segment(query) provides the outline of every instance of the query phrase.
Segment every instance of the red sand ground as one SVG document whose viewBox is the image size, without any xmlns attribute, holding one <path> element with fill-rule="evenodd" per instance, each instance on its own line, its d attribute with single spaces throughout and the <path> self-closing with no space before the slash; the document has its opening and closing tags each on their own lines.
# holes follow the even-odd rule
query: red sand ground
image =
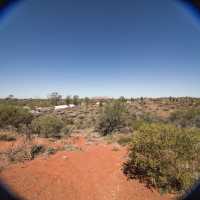
<svg viewBox="0 0 200 200">
<path fill-rule="evenodd" d="M 28 200 L 161 200 L 159 199 L 166 200 L 170 199 L 170 196 L 161 196 L 157 191 L 151 190 L 144 186 L 144 184 L 140 183 L 136 180 L 127 180 L 121 169 L 123 163 L 127 154 L 126 149 L 121 147 L 119 150 L 113 150 L 113 145 L 104 144 L 103 142 L 87 144 L 82 137 L 77 140 L 72 141 L 83 149 L 82 151 L 64 152 L 59 152 L 54 155 L 47 157 L 39 157 L 32 161 L 10 165 L 7 169 L 3 170 L 0 175 L 4 182 L 8 184 L 16 193 Z"/>
</svg>

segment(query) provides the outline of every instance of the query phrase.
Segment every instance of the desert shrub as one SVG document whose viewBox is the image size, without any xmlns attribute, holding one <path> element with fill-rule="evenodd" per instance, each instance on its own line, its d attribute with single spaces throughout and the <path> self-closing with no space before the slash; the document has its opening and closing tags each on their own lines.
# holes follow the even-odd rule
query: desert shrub
<svg viewBox="0 0 200 200">
<path fill-rule="evenodd" d="M 174 126 L 165 124 L 159 124 L 154 123 L 150 124 L 143 124 L 133 135 L 129 151 L 129 160 L 124 165 L 124 171 L 129 177 L 134 178 L 138 178 L 143 181 L 149 185 L 160 189 L 163 191 L 180 191 L 188 189 L 198 178 L 200 171 L 200 161 L 199 157 L 200 145 L 200 132 L 196 129 L 188 129 L 178 128 Z"/>
<path fill-rule="evenodd" d="M 64 126 L 64 125 L 63 121 L 59 118 L 55 116 L 51 115 L 43 115 L 45 116 L 41 116 L 33 120 L 31 125 L 33 132 L 39 135 L 39 136 L 46 137 L 60 137 L 61 135 L 61 131 Z"/>
<path fill-rule="evenodd" d="M 157 115 L 153 113 L 145 112 L 143 112 L 138 115 L 137 116 L 137 120 L 142 121 L 145 123 L 150 123 L 159 122 L 163 122 L 163 119 L 161 118 Z"/>
<path fill-rule="evenodd" d="M 81 102 L 81 100 L 80 100 L 78 95 L 74 95 L 73 98 L 73 104 L 75 105 L 79 105 Z"/>
<path fill-rule="evenodd" d="M 127 112 L 125 104 L 119 101 L 111 101 L 113 102 L 106 103 L 101 110 L 100 113 L 99 117 L 97 121 L 97 125 L 96 128 L 98 132 L 104 136 L 113 132 L 114 131 L 118 130 L 125 125 L 126 121 L 126 116 Z"/>
<path fill-rule="evenodd" d="M 139 120 L 134 120 L 132 124 L 132 127 L 134 131 L 138 130 L 144 123 L 148 123 L 141 119 L 137 119 Z"/>
<path fill-rule="evenodd" d="M 23 143 L 24 144 L 14 146 L 11 148 L 5 153 L 7 158 L 9 162 L 13 162 L 17 163 L 18 162 L 22 162 L 26 160 L 32 160 L 37 156 L 40 154 L 45 152 L 45 147 L 42 145 L 33 144 Z"/>
<path fill-rule="evenodd" d="M 23 147 L 19 147 L 14 149 L 9 149 L 6 153 L 7 158 L 9 162 L 22 162 L 26 160 L 31 160 L 31 156 L 29 151 L 26 151 L 28 150 L 24 148 L 24 145 Z"/>
<path fill-rule="evenodd" d="M 20 126 L 26 124 L 24 125 L 30 124 L 33 118 L 32 114 L 26 109 L 24 109 L 20 107 L 4 104 L 6 105 L 1 104 L 0 107 L 0 128 L 6 128 L 10 126 L 11 126 L 18 129 Z"/>
<path fill-rule="evenodd" d="M 96 119 L 95 118 L 93 115 L 85 114 L 85 116 L 83 120 L 81 116 L 81 119 L 80 117 L 76 117 L 74 120 L 74 127 L 77 129 L 82 129 L 91 128 L 91 127 L 93 128 L 95 124 Z"/>
<path fill-rule="evenodd" d="M 132 118 L 132 122 L 131 126 L 134 131 L 135 131 L 140 128 L 143 124 L 159 123 L 163 122 L 162 123 L 165 121 L 158 116 L 157 115 L 143 112 L 139 114 L 136 114 L 136 118 Z"/>
<path fill-rule="evenodd" d="M 179 110 L 172 113 L 169 118 L 170 122 L 172 122 L 178 126 L 183 127 L 195 127 L 200 128 L 200 110 L 198 109 L 190 109 L 186 110 Z"/>
</svg>

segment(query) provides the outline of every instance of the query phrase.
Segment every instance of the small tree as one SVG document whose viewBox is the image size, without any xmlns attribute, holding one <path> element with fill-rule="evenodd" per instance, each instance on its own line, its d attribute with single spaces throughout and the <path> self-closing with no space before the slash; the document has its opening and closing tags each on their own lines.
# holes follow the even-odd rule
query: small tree
<svg viewBox="0 0 200 200">
<path fill-rule="evenodd" d="M 65 100 L 65 103 L 68 105 L 72 103 L 72 99 L 70 95 L 68 95 Z"/>
<path fill-rule="evenodd" d="M 132 96 L 130 100 L 132 102 L 134 102 L 135 100 Z"/>
<path fill-rule="evenodd" d="M 87 97 L 85 97 L 84 100 L 86 106 L 88 106 L 88 105 L 90 101 L 91 100 Z"/>
<path fill-rule="evenodd" d="M 114 101 L 107 103 L 102 109 L 101 107 L 99 118 L 97 124 L 97 131 L 98 131 L 104 136 L 111 133 L 116 130 L 124 126 L 126 119 L 125 120 L 126 109 L 125 104 L 120 101 L 116 100 L 118 101 Z"/>
<path fill-rule="evenodd" d="M 75 105 L 79 105 L 80 104 L 80 100 L 78 95 L 74 95 L 73 98 L 73 104 Z"/>
<path fill-rule="evenodd" d="M 59 92 L 53 92 L 49 95 L 48 96 L 49 101 L 50 99 L 51 104 L 55 106 L 58 105 L 58 104 L 62 98 L 62 96 L 57 93 Z"/>
<path fill-rule="evenodd" d="M 14 99 L 14 95 L 11 94 L 6 97 L 7 100 L 11 100 Z"/>
<path fill-rule="evenodd" d="M 119 101 L 123 102 L 123 103 L 127 101 L 125 97 L 123 96 L 122 95 L 119 99 Z"/>
</svg>

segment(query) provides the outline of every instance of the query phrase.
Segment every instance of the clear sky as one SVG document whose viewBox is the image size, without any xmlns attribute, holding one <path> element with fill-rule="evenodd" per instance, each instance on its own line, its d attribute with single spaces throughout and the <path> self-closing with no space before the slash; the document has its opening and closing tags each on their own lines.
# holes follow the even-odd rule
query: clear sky
<svg viewBox="0 0 200 200">
<path fill-rule="evenodd" d="M 56 91 L 63 95 L 74 94 L 81 96 L 135 96 L 149 96 L 153 97 L 160 96 L 200 96 L 200 23 L 187 10 L 174 0 L 75 0 L 29 0 L 21 3 L 10 11 L 0 22 L 0 97 L 4 97 L 10 94 L 20 97 L 44 97 L 51 92 Z"/>
</svg>

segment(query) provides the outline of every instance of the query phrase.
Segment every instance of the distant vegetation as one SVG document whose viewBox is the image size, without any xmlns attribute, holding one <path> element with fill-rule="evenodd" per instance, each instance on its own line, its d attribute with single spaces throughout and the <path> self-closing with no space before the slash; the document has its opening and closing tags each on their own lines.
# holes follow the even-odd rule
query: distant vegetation
<svg viewBox="0 0 200 200">
<path fill-rule="evenodd" d="M 6 98 L 4 99 L 0 99 L 0 104 L 6 105 L 4 104 L 19 106 L 21 107 L 26 106 L 31 107 L 29 108 L 33 109 L 36 107 L 52 107 L 57 105 L 68 104 L 66 105 L 72 104 L 79 105 L 86 100 L 84 99 L 86 98 L 81 98 L 77 95 L 71 96 L 69 95 L 64 98 L 57 92 L 53 92 L 49 94 L 48 94 L 46 99 L 18 99 L 13 96 L 15 95 L 10 95 Z"/>
<path fill-rule="evenodd" d="M 183 127 L 193 127 L 200 128 L 200 109 L 193 108 L 191 109 L 184 110 L 180 110 L 173 112 L 170 116 L 170 121 L 178 126 Z"/>
<path fill-rule="evenodd" d="M 188 189 L 197 179 L 200 175 L 200 161 L 198 155 L 200 148 L 200 99 L 187 97 L 177 98 L 172 97 L 166 98 L 129 98 L 121 97 L 117 99 L 103 98 L 80 98 L 78 95 L 62 97 L 57 91 L 48 95 L 48 99 L 16 99 L 13 95 L 9 95 L 6 99 L 0 99 L 0 140 L 12 141 L 16 139 L 17 135 L 24 134 L 30 138 L 32 135 L 37 137 L 58 138 L 68 136 L 75 131 L 82 130 L 96 132 L 100 135 L 112 138 L 117 137 L 115 141 L 122 145 L 128 145 L 129 149 L 129 159 L 124 165 L 124 172 L 131 178 L 137 178 L 151 186 L 155 187 L 161 191 L 182 191 Z M 69 108 L 65 110 L 55 111 L 54 105 L 73 104 L 73 108 Z M 40 147 L 28 148 L 28 154 L 33 151 L 40 151 Z M 12 160 L 18 154 L 18 150 L 9 154 Z M 36 112 L 39 107 L 48 108 L 46 111 Z M 24 150 L 22 156 L 26 156 L 27 152 Z"/>
</svg>

